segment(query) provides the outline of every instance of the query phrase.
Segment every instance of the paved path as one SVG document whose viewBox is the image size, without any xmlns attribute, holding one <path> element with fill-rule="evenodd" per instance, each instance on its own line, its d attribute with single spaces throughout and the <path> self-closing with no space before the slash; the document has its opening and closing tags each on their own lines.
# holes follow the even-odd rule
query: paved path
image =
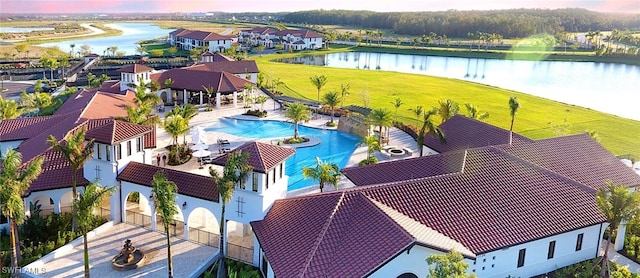
<svg viewBox="0 0 640 278">
<path fill-rule="evenodd" d="M 92 277 L 106 278 L 111 277 L 167 277 L 167 259 L 166 236 L 158 232 L 124 223 L 120 223 L 113 226 L 89 241 L 90 271 Z M 171 248 L 173 260 L 174 277 L 188 277 L 192 272 L 212 258 L 218 253 L 217 248 L 183 240 L 176 237 L 171 237 L 172 244 Z M 84 273 L 83 262 L 83 246 L 81 244 L 69 252 L 43 265 L 45 272 L 39 277 L 83 277 Z M 146 253 L 146 262 L 144 266 L 138 269 L 122 272 L 114 270 L 111 265 L 111 259 L 120 252 L 126 239 L 131 239 L 134 246 Z"/>
<path fill-rule="evenodd" d="M 628 268 L 630 272 L 637 274 L 639 274 L 640 272 L 640 264 L 639 264 L 624 256 L 620 254 L 614 250 L 614 244 L 612 243 L 609 247 L 609 251 L 608 256 L 609 260 L 617 264 Z M 606 246 L 607 241 L 603 240 L 601 244 L 602 244 L 603 248 L 602 247 L 601 255 L 603 254 L 604 250 L 604 246 Z"/>
</svg>

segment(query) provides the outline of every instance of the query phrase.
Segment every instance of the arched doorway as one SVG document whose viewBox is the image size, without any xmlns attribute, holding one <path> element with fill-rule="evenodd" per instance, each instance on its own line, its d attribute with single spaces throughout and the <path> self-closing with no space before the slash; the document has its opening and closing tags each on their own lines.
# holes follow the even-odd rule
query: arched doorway
<svg viewBox="0 0 640 278">
<path fill-rule="evenodd" d="M 149 228 L 151 228 L 152 218 L 151 216 L 152 212 L 149 201 L 148 196 L 145 196 L 139 192 L 133 191 L 126 196 L 124 205 L 125 213 L 125 222 L 134 225 Z"/>
<path fill-rule="evenodd" d="M 228 221 L 227 226 L 225 231 L 227 235 L 227 241 L 226 239 L 227 247 L 226 251 L 227 253 L 227 257 L 251 264 L 253 263 L 254 243 L 254 234 L 250 225 L 234 221 Z"/>
<path fill-rule="evenodd" d="M 53 199 L 48 196 L 44 195 L 35 198 L 30 201 L 30 212 L 33 216 L 34 212 L 34 209 L 38 209 L 39 213 L 39 215 L 44 217 L 45 216 L 52 214 L 55 212 L 55 204 Z M 36 208 L 36 206 L 38 207 L 40 208 Z"/>
<path fill-rule="evenodd" d="M 187 223 L 188 227 L 189 240 L 215 247 L 219 247 L 219 221 L 212 212 L 205 208 L 198 207 L 189 214 Z"/>
<path fill-rule="evenodd" d="M 64 194 L 60 199 L 60 213 L 71 213 L 72 211 L 72 204 L 73 206 L 72 197 L 73 195 L 71 190 L 70 190 Z"/>
</svg>

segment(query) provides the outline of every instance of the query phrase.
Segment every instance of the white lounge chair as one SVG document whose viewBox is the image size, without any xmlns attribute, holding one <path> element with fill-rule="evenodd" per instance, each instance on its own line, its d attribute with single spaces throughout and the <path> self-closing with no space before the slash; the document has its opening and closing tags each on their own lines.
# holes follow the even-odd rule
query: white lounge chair
<svg viewBox="0 0 640 278">
<path fill-rule="evenodd" d="M 402 148 L 407 154 L 412 155 L 413 155 L 413 151 L 409 148 L 405 147 Z"/>
</svg>

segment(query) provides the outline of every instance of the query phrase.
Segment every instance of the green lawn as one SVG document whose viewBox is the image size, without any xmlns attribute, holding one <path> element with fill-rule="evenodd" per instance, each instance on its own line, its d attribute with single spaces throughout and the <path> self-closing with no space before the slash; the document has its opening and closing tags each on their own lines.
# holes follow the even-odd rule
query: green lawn
<svg viewBox="0 0 640 278">
<path fill-rule="evenodd" d="M 510 96 L 517 96 L 521 106 L 516 117 L 514 131 L 533 139 L 540 139 L 556 136 L 558 128 L 553 127 L 567 123 L 569 127 L 569 134 L 581 133 L 587 130 L 594 130 L 599 133 L 602 145 L 616 155 L 631 154 L 640 159 L 640 122 L 588 109 L 540 98 L 517 92 L 465 81 L 413 74 L 352 69 L 344 69 L 272 62 L 273 59 L 299 55 L 322 54 L 328 52 L 350 51 L 350 48 L 342 47 L 329 50 L 295 53 L 265 55 L 251 58 L 256 60 L 261 71 L 274 78 L 279 78 L 289 88 L 281 90 L 287 95 L 317 100 L 317 90 L 308 79 L 315 75 L 326 75 L 328 79 L 327 85 L 322 89 L 322 93 L 334 90 L 340 92 L 340 83 L 348 83 L 351 87 L 349 95 L 345 99 L 345 105 L 353 104 L 364 106 L 363 95 L 368 95 L 370 108 L 386 107 L 393 113 L 395 109 L 391 102 L 399 98 L 405 103 L 398 110 L 398 120 L 415 126 L 415 116 L 408 109 L 420 105 L 428 109 L 437 105 L 438 100 L 451 99 L 459 103 L 461 107 L 461 113 L 467 113 L 463 103 L 472 103 L 483 111 L 490 112 L 490 117 L 485 121 L 508 130 L 510 121 L 508 102 Z"/>
</svg>

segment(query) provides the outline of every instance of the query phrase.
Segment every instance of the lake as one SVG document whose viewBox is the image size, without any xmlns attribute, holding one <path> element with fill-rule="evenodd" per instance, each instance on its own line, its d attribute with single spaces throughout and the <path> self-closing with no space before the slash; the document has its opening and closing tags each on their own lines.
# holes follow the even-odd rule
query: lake
<svg viewBox="0 0 640 278">
<path fill-rule="evenodd" d="M 530 61 L 466 58 L 359 52 L 347 52 L 322 55 L 281 59 L 282 62 L 344 68 L 389 71 L 445 77 L 469 81 L 517 91 L 565 103 L 584 107 L 640 121 L 640 66 L 606 63 L 546 61 Z"/>
<path fill-rule="evenodd" d="M 175 29 L 163 29 L 154 24 L 144 23 L 115 23 L 113 24 L 105 24 L 105 26 L 123 31 L 123 34 L 119 36 L 106 37 L 87 39 L 80 38 L 58 42 L 41 44 L 40 46 L 46 47 L 57 46 L 64 51 L 69 52 L 71 43 L 75 43 L 75 51 L 79 50 L 81 45 L 86 44 L 91 46 L 91 52 L 102 55 L 107 48 L 113 46 L 117 46 L 119 51 L 124 51 L 126 55 L 134 55 L 138 46 L 137 42 L 166 36 Z"/>
</svg>

